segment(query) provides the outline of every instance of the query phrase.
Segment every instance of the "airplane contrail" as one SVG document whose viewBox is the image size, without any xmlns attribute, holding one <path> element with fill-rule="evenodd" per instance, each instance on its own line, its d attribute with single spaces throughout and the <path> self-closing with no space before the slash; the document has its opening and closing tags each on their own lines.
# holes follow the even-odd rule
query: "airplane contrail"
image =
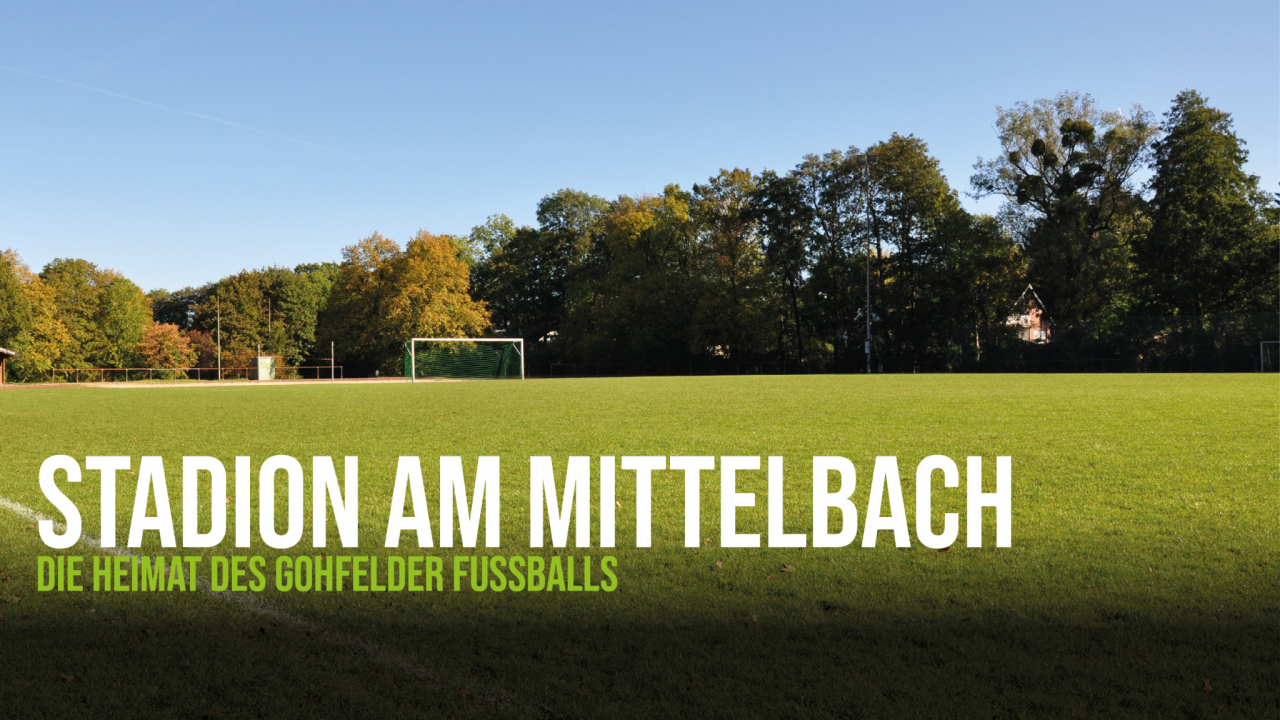
<svg viewBox="0 0 1280 720">
<path fill-rule="evenodd" d="M 359 159 L 359 156 L 340 150 L 320 145 L 303 140 L 286 136 L 215 117 L 189 111 L 173 108 L 99 88 L 8 66 L 0 65 L 0 69 L 43 79 L 103 94 L 157 109 L 215 122 L 237 128 L 265 135 L 290 142 Z"/>
</svg>

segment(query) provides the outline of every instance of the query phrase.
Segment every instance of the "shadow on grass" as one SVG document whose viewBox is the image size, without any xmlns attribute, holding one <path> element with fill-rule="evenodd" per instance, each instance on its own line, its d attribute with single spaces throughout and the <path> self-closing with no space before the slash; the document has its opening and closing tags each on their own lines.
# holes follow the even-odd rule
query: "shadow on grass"
<svg viewBox="0 0 1280 720">
<path fill-rule="evenodd" d="M 0 716 L 13 717 L 295 717 L 849 717 L 1277 717 L 1277 624 L 1265 616 L 1194 618 L 1156 622 L 1131 612 L 1098 613 L 1082 622 L 1029 621 L 957 611 L 950 617 L 853 617 L 851 610 L 830 607 L 819 622 L 783 623 L 762 619 L 692 625 L 614 622 L 565 625 L 536 622 L 420 621 L 408 616 L 349 621 L 345 630 L 409 649 L 445 681 L 435 686 L 357 649 L 339 647 L 297 629 L 196 596 L 143 612 L 117 599 L 88 596 L 40 610 L 37 601 L 3 605 Z M 516 703 L 503 706 L 464 688 L 490 687 Z"/>
</svg>

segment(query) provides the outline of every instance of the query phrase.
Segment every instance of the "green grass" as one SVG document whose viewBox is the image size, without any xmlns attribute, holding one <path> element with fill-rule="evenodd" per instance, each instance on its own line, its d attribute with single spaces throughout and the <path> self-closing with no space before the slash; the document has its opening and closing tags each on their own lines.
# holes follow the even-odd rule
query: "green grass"
<svg viewBox="0 0 1280 720">
<path fill-rule="evenodd" d="M 618 470 L 617 593 L 368 593 L 260 593 L 262 599 L 321 629 L 313 634 L 203 594 L 37 593 L 34 556 L 48 553 L 29 522 L 0 509 L 0 599 L 19 600 L 0 605 L 0 717 L 132 716 L 132 704 L 178 718 L 229 710 L 229 717 L 608 716 L 631 717 L 1276 717 L 1280 564 L 1276 549 L 1280 390 L 1274 375 L 1021 376 L 1016 375 L 613 379 L 511 382 L 120 389 L 11 389 L 0 392 L 0 495 L 56 517 L 37 484 L 39 465 L 49 455 L 132 455 L 163 455 L 180 542 L 182 455 L 213 455 L 232 470 L 235 456 L 293 455 L 309 470 L 311 455 L 360 456 L 361 554 L 416 554 L 409 532 L 396 552 L 381 548 L 397 456 L 421 455 L 436 539 L 438 455 L 462 455 L 469 476 L 479 455 L 502 456 L 503 549 L 424 549 L 433 554 L 603 555 L 601 548 L 528 550 L 528 456 L 552 455 L 561 474 L 568 455 L 783 455 L 786 459 L 788 532 L 810 530 L 810 457 L 842 454 L 858 467 L 856 506 L 864 511 L 876 455 L 898 456 L 913 535 L 911 549 L 896 549 L 885 532 L 876 548 L 812 549 L 719 549 L 719 473 L 703 473 L 703 547 L 683 548 L 683 473 L 654 473 L 653 549 L 634 549 L 634 473 Z M 990 484 L 997 454 L 1013 457 L 1013 548 L 994 549 L 994 521 L 986 522 L 984 549 L 964 548 L 964 457 L 981 454 Z M 961 540 L 946 554 L 924 549 L 914 535 L 914 469 L 920 458 L 948 454 L 962 469 L 960 490 L 933 489 L 935 513 L 960 512 Z M 434 684 L 350 646 L 328 642 L 335 636 L 363 638 L 414 660 L 440 680 Z M 756 492 L 757 507 L 739 509 L 739 532 L 766 532 L 765 472 L 740 474 L 739 491 Z M 86 471 L 84 483 L 68 488 L 93 535 L 98 527 L 98 473 Z M 134 476 L 123 475 L 118 487 L 119 543 L 127 539 Z M 233 550 L 229 541 L 203 554 L 279 554 L 258 541 L 250 553 Z M 310 554 L 310 505 L 303 541 L 286 555 Z M 144 552 L 165 553 L 151 531 Z M 329 554 L 339 553 L 331 521 Z M 513 704 L 493 706 L 491 690 Z"/>
</svg>

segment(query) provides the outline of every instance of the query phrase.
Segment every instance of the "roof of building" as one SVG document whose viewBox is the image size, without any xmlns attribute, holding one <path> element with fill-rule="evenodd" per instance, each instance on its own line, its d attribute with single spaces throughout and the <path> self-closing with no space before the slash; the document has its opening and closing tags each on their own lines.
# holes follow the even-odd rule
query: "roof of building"
<svg viewBox="0 0 1280 720">
<path fill-rule="evenodd" d="M 1024 301 L 1028 302 L 1031 300 L 1027 296 L 1028 292 L 1043 312 L 1047 312 L 1047 308 L 1030 283 L 1023 292 L 1019 299 L 1015 304 L 1015 308 L 1021 306 Z"/>
<path fill-rule="evenodd" d="M 0 346 L 0 358 L 5 358 L 17 356 L 18 354 L 17 352 L 8 350 Z"/>
</svg>

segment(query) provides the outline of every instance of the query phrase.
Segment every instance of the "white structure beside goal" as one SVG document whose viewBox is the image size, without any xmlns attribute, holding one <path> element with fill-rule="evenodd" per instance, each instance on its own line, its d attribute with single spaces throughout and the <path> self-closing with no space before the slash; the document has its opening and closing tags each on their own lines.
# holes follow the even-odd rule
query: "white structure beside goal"
<svg viewBox="0 0 1280 720">
<path fill-rule="evenodd" d="M 1260 344 L 1259 370 L 1262 372 L 1274 372 L 1280 369 L 1280 341 L 1262 341 Z"/>
</svg>

